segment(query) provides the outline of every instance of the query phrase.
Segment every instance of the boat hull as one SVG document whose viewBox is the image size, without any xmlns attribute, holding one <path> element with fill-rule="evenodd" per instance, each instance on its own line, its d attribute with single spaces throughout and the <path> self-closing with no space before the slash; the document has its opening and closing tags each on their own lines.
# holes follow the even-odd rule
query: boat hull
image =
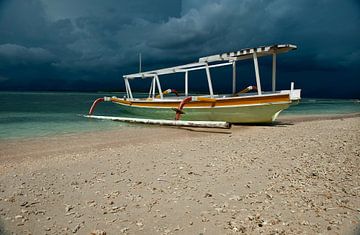
<svg viewBox="0 0 360 235">
<path fill-rule="evenodd" d="M 231 98 L 217 99 L 216 102 L 191 102 L 185 105 L 183 111 L 185 112 L 181 116 L 181 120 L 196 121 L 224 121 L 232 123 L 270 123 L 274 121 L 282 110 L 287 109 L 291 103 L 289 95 L 275 95 L 262 97 L 254 96 L 255 97 Z M 120 106 L 123 113 L 133 116 L 145 118 L 150 118 L 174 120 L 176 112 L 172 108 L 177 108 L 182 100 L 172 101 L 158 101 L 160 100 L 153 101 L 147 100 L 128 102 L 119 100 L 114 102 Z"/>
<path fill-rule="evenodd" d="M 281 111 L 289 107 L 290 103 L 285 103 L 281 104 L 264 104 L 247 106 L 229 107 L 221 107 L 199 108 L 184 108 L 185 115 L 184 113 L 181 117 L 181 120 L 196 121 L 194 120 L 209 121 L 224 121 L 232 123 L 269 123 L 273 122 Z M 137 117 L 162 119 L 173 120 L 175 117 L 175 111 L 170 108 L 158 108 L 129 106 L 121 105 L 120 103 L 121 110 L 127 114 L 133 115 Z"/>
</svg>

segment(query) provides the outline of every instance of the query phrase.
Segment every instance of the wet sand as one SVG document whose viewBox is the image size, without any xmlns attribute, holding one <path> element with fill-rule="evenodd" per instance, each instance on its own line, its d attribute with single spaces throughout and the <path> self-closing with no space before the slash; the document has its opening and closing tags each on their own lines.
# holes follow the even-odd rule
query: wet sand
<svg viewBox="0 0 360 235">
<path fill-rule="evenodd" d="M 317 234 L 354 234 L 359 231 L 360 211 L 360 116 L 352 116 L 322 120 L 318 117 L 311 120 L 284 118 L 274 126 L 234 126 L 229 130 L 137 126 L 133 127 L 122 127 L 118 130 L 16 140 L 0 141 L 0 233 L 37 234 L 218 234 L 244 233 L 249 234 Z"/>
</svg>

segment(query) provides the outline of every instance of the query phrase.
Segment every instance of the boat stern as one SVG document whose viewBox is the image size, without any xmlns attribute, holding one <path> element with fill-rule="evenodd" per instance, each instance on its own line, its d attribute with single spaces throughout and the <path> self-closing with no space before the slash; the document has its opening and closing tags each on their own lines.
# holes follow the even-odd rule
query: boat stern
<svg viewBox="0 0 360 235">
<path fill-rule="evenodd" d="M 281 90 L 280 93 L 283 94 L 289 94 L 289 96 L 291 103 L 295 103 L 295 104 L 299 103 L 299 102 L 301 99 L 301 89 L 294 89 L 294 82 L 291 82 L 291 86 L 290 90 Z"/>
</svg>

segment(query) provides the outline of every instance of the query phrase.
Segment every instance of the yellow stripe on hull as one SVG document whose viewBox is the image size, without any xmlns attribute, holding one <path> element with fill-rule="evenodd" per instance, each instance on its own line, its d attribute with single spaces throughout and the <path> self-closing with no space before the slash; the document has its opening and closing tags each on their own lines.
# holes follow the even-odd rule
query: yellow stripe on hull
<svg viewBox="0 0 360 235">
<path fill-rule="evenodd" d="M 196 108 L 205 107 L 222 107 L 244 105 L 255 105 L 268 103 L 285 102 L 290 102 L 289 94 L 276 94 L 278 95 L 266 96 L 240 97 L 223 98 L 211 99 L 213 98 L 199 97 L 197 101 L 193 101 L 187 104 L 186 103 L 186 107 Z M 141 107 L 164 108 L 177 108 L 182 100 L 151 100 L 147 99 L 131 101 L 117 98 L 112 100 L 114 102 L 134 106 Z"/>
</svg>

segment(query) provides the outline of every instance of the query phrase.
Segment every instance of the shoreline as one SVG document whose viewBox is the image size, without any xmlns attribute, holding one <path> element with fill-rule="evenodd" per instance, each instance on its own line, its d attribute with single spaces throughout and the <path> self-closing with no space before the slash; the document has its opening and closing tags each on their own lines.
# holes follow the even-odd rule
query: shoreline
<svg viewBox="0 0 360 235">
<path fill-rule="evenodd" d="M 155 125 L 137 124 L 129 124 L 129 126 L 121 126 L 116 130 L 97 130 L 60 134 L 54 134 L 43 136 L 23 137 L 7 139 L 0 139 L 0 162 L 10 160 L 14 160 L 14 156 L 18 158 L 22 156 L 35 155 L 39 155 L 39 153 L 44 152 L 44 150 L 36 151 L 35 154 L 30 152 L 32 151 L 31 146 L 36 145 L 41 142 L 45 141 L 55 150 L 45 150 L 45 153 L 59 152 L 62 149 L 67 149 L 66 145 L 80 139 L 80 143 L 78 147 L 73 147 L 67 150 L 82 150 L 90 146 L 80 144 L 88 141 L 83 137 L 89 138 L 90 142 L 98 147 L 105 146 L 112 143 L 108 141 L 108 136 L 119 138 L 123 137 L 121 133 L 126 132 L 128 136 L 128 141 L 124 141 L 120 143 L 135 141 L 136 138 L 139 143 L 149 140 L 146 138 L 137 138 L 143 131 L 147 135 L 151 135 L 155 131 L 159 134 L 166 136 L 176 137 L 178 135 L 183 135 L 183 131 L 188 132 L 184 134 L 187 136 L 195 137 L 201 133 L 206 133 L 210 134 L 214 133 L 225 134 L 230 134 L 249 127 L 273 126 L 273 127 L 297 123 L 306 122 L 332 120 L 337 120 L 360 117 L 360 113 L 356 113 L 352 114 L 328 115 L 302 115 L 280 116 L 273 124 L 234 124 L 230 129 L 204 128 L 193 128 Z M 19 145 L 28 147 L 23 153 L 13 155 L 13 151 L 18 152 Z M 103 143 L 98 143 L 97 139 L 101 139 Z M 177 134 L 168 135 L 171 131 Z M 60 143 L 65 143 L 63 144 L 57 145 Z"/>
<path fill-rule="evenodd" d="M 88 234 L 96 230 L 104 231 L 108 234 L 228 234 L 243 232 L 247 234 L 270 233 L 298 233 L 355 234 L 359 226 L 360 200 L 360 146 L 360 115 L 333 118 L 329 120 L 310 119 L 286 121 L 282 119 L 273 125 L 238 125 L 229 130 L 163 127 L 123 127 L 116 130 L 63 135 L 22 140 L 0 141 L 0 233 L 6 231 L 10 233 L 54 234 L 65 233 Z"/>
<path fill-rule="evenodd" d="M 127 123 L 127 126 L 119 126 L 119 130 L 98 130 L 84 131 L 68 133 L 60 133 L 44 135 L 34 136 L 30 136 L 12 137 L 8 139 L 4 138 L 0 138 L 0 143 L 4 142 L 8 142 L 27 141 L 33 139 L 43 139 L 45 140 L 49 138 L 60 137 L 67 137 L 67 136 L 71 137 L 75 135 L 79 136 L 89 134 L 99 134 L 109 132 L 109 133 L 123 129 L 144 128 L 172 128 L 176 129 L 178 127 L 167 126 L 140 124 L 131 124 Z M 304 122 L 322 120 L 333 120 L 347 118 L 360 117 L 360 113 L 351 113 L 347 114 L 341 114 L 319 115 L 295 115 L 291 114 L 279 116 L 272 124 L 233 124 L 232 128 L 235 126 L 262 126 L 281 125 L 282 123 L 293 122 Z M 203 130 L 210 129 L 212 128 L 191 128 L 196 129 L 200 131 Z M 216 128 L 215 128 L 211 130 L 216 130 Z"/>
<path fill-rule="evenodd" d="M 284 121 L 303 122 L 309 121 L 324 120 L 332 120 L 348 118 L 360 117 L 360 113 L 349 113 L 347 114 L 339 114 L 319 115 L 295 115 L 291 114 L 280 116 L 279 117 L 277 120 L 278 121 Z"/>
</svg>

